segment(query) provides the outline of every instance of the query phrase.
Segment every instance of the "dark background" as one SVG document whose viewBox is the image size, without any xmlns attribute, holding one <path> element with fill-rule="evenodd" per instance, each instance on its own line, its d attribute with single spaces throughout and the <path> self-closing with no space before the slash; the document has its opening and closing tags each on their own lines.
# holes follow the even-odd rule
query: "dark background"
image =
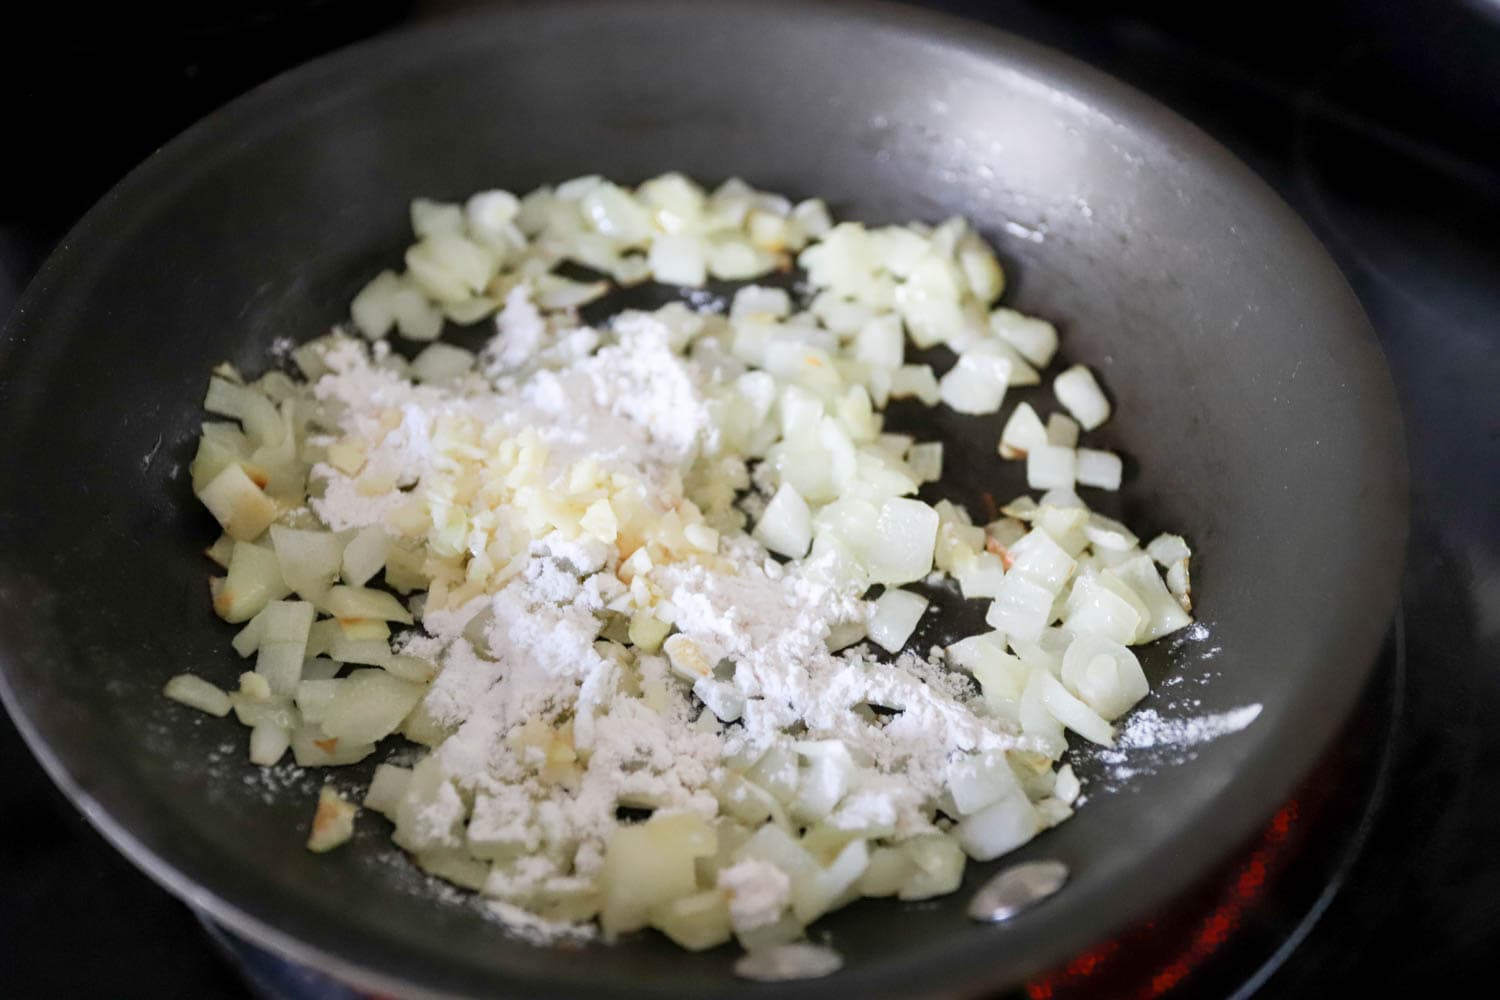
<svg viewBox="0 0 1500 1000">
<path fill-rule="evenodd" d="M 1500 837 L 1500 741 L 1491 736 L 1500 707 L 1500 122 L 1500 0 L 1220 4 L 1071 0 L 944 1 L 927 5 L 984 20 L 1074 54 L 1159 98 L 1228 144 L 1297 206 L 1334 253 L 1370 313 L 1394 370 L 1407 420 L 1414 479 L 1414 523 L 1404 595 L 1405 671 L 1381 670 L 1395 724 L 1355 729 L 1350 739 L 1393 739 L 1393 762 L 1384 798 L 1353 869 L 1318 924 L 1262 989 L 1263 996 L 1298 996 L 1344 989 L 1381 997 L 1457 991 L 1485 974 L 1500 936 L 1500 863 L 1491 860 Z M 118 177 L 191 122 L 277 72 L 362 37 L 468 5 L 387 0 L 121 5 L 101 14 L 61 2 L 0 18 L 0 318 L 56 240 Z M 248 993 L 190 913 L 115 854 L 53 789 L 5 719 L 0 718 L 0 996 L 243 997 Z"/>
</svg>

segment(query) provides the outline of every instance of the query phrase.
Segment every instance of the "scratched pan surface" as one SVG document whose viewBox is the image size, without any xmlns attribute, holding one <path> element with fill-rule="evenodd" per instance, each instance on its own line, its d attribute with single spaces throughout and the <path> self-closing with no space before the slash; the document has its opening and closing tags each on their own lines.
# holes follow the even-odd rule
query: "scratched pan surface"
<svg viewBox="0 0 1500 1000">
<path fill-rule="evenodd" d="M 122 182 L 67 238 L 26 295 L 0 346 L 0 650 L 6 703 L 42 761 L 101 831 L 162 884 L 255 941 L 392 992 L 579 996 L 768 993 L 729 979 L 730 949 L 686 957 L 653 935 L 575 952 L 513 942 L 464 902 L 437 898 L 388 845 L 381 820 L 364 815 L 352 846 L 325 858 L 300 850 L 312 782 L 278 796 L 241 760 L 243 729 L 168 706 L 157 695 L 164 678 L 185 668 L 230 683 L 229 631 L 208 614 L 200 549 L 213 528 L 191 500 L 186 477 L 206 370 L 222 358 L 257 371 L 277 338 L 310 339 L 341 318 L 352 292 L 405 247 L 407 200 L 499 186 L 516 189 L 591 171 L 630 181 L 673 167 L 712 181 L 737 173 L 770 190 L 827 196 L 843 215 L 876 221 L 968 215 L 998 244 L 1012 277 L 1007 302 L 1058 321 L 1069 357 L 1097 367 L 1121 414 L 1097 438 L 1130 456 L 1131 479 L 1113 508 L 1150 529 L 1177 525 L 1196 542 L 1195 586 L 1208 637 L 1145 652 L 1151 678 L 1185 677 L 1204 712 L 1262 704 L 1256 724 L 1111 793 L 1102 779 L 1078 816 L 1017 853 L 1068 862 L 1074 880 L 1052 900 L 1003 927 L 974 926 L 961 915 L 970 890 L 995 866 L 973 866 L 964 891 L 934 903 L 862 902 L 824 922 L 848 964 L 835 981 L 784 987 L 785 996 L 967 994 L 1012 983 L 1146 915 L 1218 861 L 1264 820 L 1333 736 L 1365 679 L 1390 617 L 1406 530 L 1405 470 L 1398 413 L 1385 365 L 1360 309 L 1330 260 L 1293 214 L 1226 152 L 1164 109 L 1081 65 L 993 31 L 896 8 L 748 3 L 527 5 L 362 45 L 282 77 L 188 131 Z M 936 412 L 898 417 L 947 438 L 958 497 L 1020 492 L 1018 469 L 992 460 L 999 423 Z M 1169 709 L 1182 685 L 1155 693 L 1147 705 Z"/>
</svg>

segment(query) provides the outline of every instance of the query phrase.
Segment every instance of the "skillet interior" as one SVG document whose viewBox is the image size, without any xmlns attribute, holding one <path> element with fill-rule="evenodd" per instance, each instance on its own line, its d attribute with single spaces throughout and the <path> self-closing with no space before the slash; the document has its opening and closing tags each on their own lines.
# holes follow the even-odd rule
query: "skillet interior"
<svg viewBox="0 0 1500 1000">
<path fill-rule="evenodd" d="M 239 668 L 206 604 L 201 546 L 213 533 L 185 484 L 206 370 L 223 357 L 258 371 L 276 338 L 309 339 L 342 317 L 349 297 L 374 270 L 400 260 L 408 198 L 541 183 L 591 171 L 631 181 L 674 167 L 711 181 L 735 172 L 770 190 L 828 196 L 840 214 L 877 222 L 967 214 L 1000 246 L 1011 280 L 1006 302 L 1057 320 L 1068 357 L 1097 367 L 1122 416 L 1098 436 L 1139 466 L 1117 508 L 1145 530 L 1179 525 L 1196 543 L 1195 591 L 1210 637 L 1145 656 L 1153 681 L 1177 672 L 1202 705 L 1170 708 L 1172 689 L 1151 696 L 1167 715 L 1263 704 L 1258 723 L 1116 793 L 1096 792 L 1081 814 L 1012 857 L 1061 857 L 1075 872 L 1066 892 L 1006 928 L 975 927 L 961 916 L 967 892 L 930 904 L 861 903 L 824 922 L 849 962 L 840 982 L 786 987 L 787 996 L 838 989 L 893 996 L 1007 985 L 1143 916 L 1233 849 L 1316 759 L 1361 688 L 1388 620 L 1405 536 L 1405 468 L 1390 378 L 1355 300 L 1313 237 L 1255 177 L 1192 127 L 1105 77 L 1028 44 L 974 26 L 888 7 L 667 3 L 527 5 L 363 45 L 283 77 L 200 124 L 133 173 L 67 237 L 19 307 L 0 346 L 0 658 L 7 703 L 46 765 L 108 836 L 165 885 L 254 938 L 373 983 L 419 992 L 595 994 L 760 991 L 725 979 L 730 950 L 685 957 L 654 936 L 573 957 L 511 941 L 463 905 L 437 901 L 388 844 L 383 821 L 366 815 L 351 848 L 320 859 L 300 850 L 310 797 L 272 796 L 241 757 L 244 730 L 163 703 L 160 683 L 187 668 L 228 684 Z M 936 416 L 936 432 L 964 442 L 965 489 L 1008 497 L 1024 487 L 1016 468 L 989 462 L 999 424 Z"/>
</svg>

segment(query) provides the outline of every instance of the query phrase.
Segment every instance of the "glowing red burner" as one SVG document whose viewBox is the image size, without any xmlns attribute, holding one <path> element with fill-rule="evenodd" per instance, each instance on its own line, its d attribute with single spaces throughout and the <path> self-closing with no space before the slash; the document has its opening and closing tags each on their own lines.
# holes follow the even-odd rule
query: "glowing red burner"
<svg viewBox="0 0 1500 1000">
<path fill-rule="evenodd" d="M 1201 965 L 1232 938 L 1246 911 L 1263 897 L 1270 880 L 1286 860 L 1288 846 L 1302 813 L 1296 798 L 1276 813 L 1254 846 L 1220 884 L 1224 887 L 1208 901 L 1208 913 L 1194 921 L 1192 914 L 1204 912 L 1201 906 L 1193 906 L 1186 914 L 1149 921 L 1074 958 L 1063 968 L 1026 985 L 1029 1000 L 1106 995 L 1154 1000 L 1176 989 Z M 1150 956 L 1161 956 L 1163 941 L 1183 940 L 1186 944 L 1163 959 L 1150 960 Z"/>
</svg>

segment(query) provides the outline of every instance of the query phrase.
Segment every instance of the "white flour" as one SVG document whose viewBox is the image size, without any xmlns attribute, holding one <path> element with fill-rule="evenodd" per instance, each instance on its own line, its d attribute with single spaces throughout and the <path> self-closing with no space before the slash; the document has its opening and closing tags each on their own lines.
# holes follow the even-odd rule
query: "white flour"
<svg viewBox="0 0 1500 1000">
<path fill-rule="evenodd" d="M 1130 716 L 1125 727 L 1118 735 L 1117 746 L 1126 750 L 1166 746 L 1191 747 L 1244 729 L 1258 717 L 1262 708 L 1259 703 L 1224 712 L 1196 717 L 1176 719 L 1164 717 L 1154 709 L 1141 709 Z"/>
<path fill-rule="evenodd" d="M 672 351 L 669 331 L 645 314 L 625 314 L 616 321 L 617 342 L 591 353 L 598 336 L 588 329 L 579 355 L 556 369 L 537 370 L 523 379 L 499 378 L 492 387 L 471 383 L 463 390 L 413 384 L 394 371 L 372 363 L 363 345 L 352 339 L 325 353 L 324 361 L 334 372 L 315 383 L 315 398 L 340 408 L 342 431 L 373 444 L 358 475 L 347 475 L 325 462 L 314 467 L 315 479 L 324 484 L 322 497 L 311 501 L 315 512 L 335 531 L 379 522 L 410 499 L 402 490 L 422 482 L 443 466 L 444 457 L 437 452 L 452 421 L 465 421 L 511 433 L 534 429 L 549 448 L 549 470 L 558 475 L 584 457 L 657 486 L 684 471 L 701 452 L 712 452 L 718 443 L 701 390 L 708 377 Z M 377 361 L 385 344 L 376 344 Z"/>
<path fill-rule="evenodd" d="M 666 600 L 678 632 L 695 642 L 709 663 L 733 661 L 733 671 L 698 681 L 696 700 L 661 657 L 642 656 L 633 681 L 612 657 L 595 649 L 600 614 L 630 597 L 621 579 L 618 547 L 556 532 L 531 546 L 525 564 L 496 592 L 423 613 L 424 633 L 406 638 L 401 650 L 442 665 L 424 703 L 430 717 L 453 734 L 434 751 L 454 788 L 435 797 L 420 825 L 433 839 L 417 848 L 455 847 L 462 795 L 475 797 L 468 836 L 516 846 L 525 856 L 491 876 L 486 888 L 503 920 L 531 939 L 570 933 L 571 925 L 532 917 L 526 905 L 596 875 L 620 805 L 717 813 L 711 790 L 725 755 L 763 749 L 794 728 L 804 740 L 839 739 L 861 763 L 856 784 L 831 822 L 852 827 L 877 822 L 912 834 L 930 828 L 923 803 L 942 792 L 947 759 L 963 750 L 1012 748 L 1022 742 L 1001 724 L 970 709 L 971 688 L 916 656 L 886 664 L 852 651 L 830 654 L 824 642 L 833 626 L 866 619 L 870 609 L 857 593 L 828 584 L 831 567 L 814 560 L 788 573 L 744 534 L 723 538 L 718 558 L 685 559 L 654 568 L 649 580 Z M 538 435 L 549 448 L 545 475 L 560 482 L 580 460 L 639 479 L 669 507 L 692 461 L 717 449 L 702 370 L 679 354 L 673 331 L 649 314 L 624 314 L 613 323 L 614 342 L 592 353 L 593 331 L 581 355 L 516 378 L 507 374 L 557 340 L 525 296 L 515 293 L 498 319 L 499 334 L 484 353 L 493 379 L 456 388 L 412 385 L 351 340 L 326 354 L 331 373 L 316 383 L 316 398 L 339 408 L 340 431 L 371 444 L 356 476 L 320 464 L 321 498 L 312 501 L 317 513 L 337 531 L 379 522 L 416 497 L 463 482 L 449 438 L 456 420 Z M 740 866 L 724 874 L 744 927 L 780 912 L 788 887 L 753 866 Z M 641 684 L 644 698 L 616 697 L 624 684 Z M 865 705 L 892 711 L 877 717 L 854 710 Z"/>
<path fill-rule="evenodd" d="M 866 621 L 871 607 L 843 578 L 832 554 L 785 567 L 742 532 L 716 536 L 643 567 L 627 559 L 641 544 L 564 510 L 599 495 L 632 496 L 658 519 L 698 511 L 682 492 L 695 463 L 719 452 L 709 389 L 726 363 L 711 344 L 684 358 L 682 326 L 643 313 L 617 316 L 604 347 L 593 329 L 556 330 L 518 291 L 497 319 L 498 334 L 480 356 L 486 374 L 450 385 L 414 385 L 356 340 L 331 348 L 314 396 L 335 415 L 339 430 L 318 443 L 357 442 L 361 462 L 317 465 L 314 510 L 336 531 L 387 523 L 417 502 L 430 520 L 426 542 L 434 555 L 463 560 L 468 577 L 433 586 L 420 615 L 423 630 L 398 641 L 398 650 L 440 665 L 422 707 L 447 735 L 432 752 L 443 777 L 401 845 L 416 852 L 482 846 L 497 861 L 484 884 L 494 913 L 528 940 L 577 935 L 577 925 L 534 915 L 567 913 L 567 900 L 592 889 L 622 807 L 716 815 L 726 759 L 754 760 L 767 750 L 838 740 L 854 763 L 852 783 L 826 822 L 845 830 L 887 829 L 902 837 L 932 831 L 931 802 L 944 795 L 951 762 L 971 752 L 1034 748 L 1007 723 L 986 711 L 972 680 L 943 666 L 940 652 L 878 661 L 862 645 L 835 655 L 826 646 L 832 628 Z M 641 653 L 629 664 L 598 639 L 601 623 L 640 612 L 657 616 L 701 656 L 701 670 L 686 684 L 667 657 Z M 1186 747 L 1248 724 L 1256 707 L 1226 716 L 1168 723 L 1152 712 L 1137 713 L 1102 759 L 1123 765 L 1127 751 L 1168 743 Z M 785 875 L 769 864 L 745 861 L 720 873 L 737 927 L 752 928 L 776 920 L 790 891 Z M 563 525 L 546 535 L 525 517 Z"/>
<path fill-rule="evenodd" d="M 758 860 L 747 860 L 721 870 L 718 875 L 718 885 L 729 893 L 729 911 L 735 927 L 741 930 L 749 930 L 775 923 L 790 898 L 791 883 L 788 876 L 779 868 L 769 862 Z"/>
<path fill-rule="evenodd" d="M 589 924 L 545 919 L 521 907 L 498 900 L 486 901 L 487 909 L 503 922 L 512 935 L 534 944 L 543 945 L 565 940 L 588 941 L 597 936 L 593 926 Z"/>
<path fill-rule="evenodd" d="M 1177 718 L 1165 716 L 1155 709 L 1143 708 L 1131 714 L 1118 734 L 1114 748 L 1092 752 L 1093 759 L 1104 765 L 1103 784 L 1106 789 L 1113 789 L 1135 777 L 1187 762 L 1195 757 L 1194 747 L 1243 730 L 1256 720 L 1263 708 L 1258 703 L 1219 713 Z"/>
</svg>

